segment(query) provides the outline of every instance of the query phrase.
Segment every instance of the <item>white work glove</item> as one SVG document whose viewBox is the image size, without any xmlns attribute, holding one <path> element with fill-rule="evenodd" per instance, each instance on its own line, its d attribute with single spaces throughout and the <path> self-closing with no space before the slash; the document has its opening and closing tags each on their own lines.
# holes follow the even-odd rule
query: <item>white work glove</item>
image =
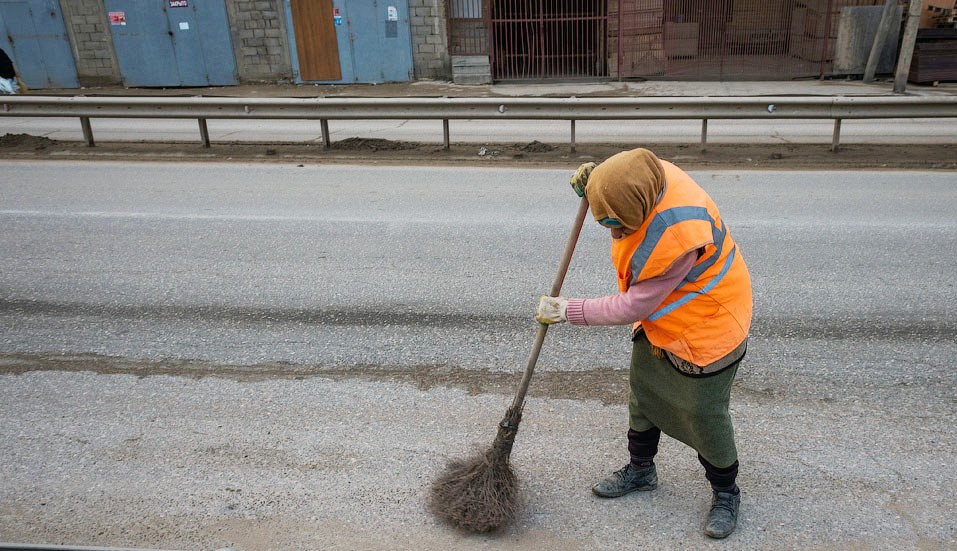
<svg viewBox="0 0 957 551">
<path fill-rule="evenodd" d="M 540 323 L 548 325 L 567 321 L 566 311 L 568 300 L 564 297 L 552 297 L 542 295 L 536 313 L 536 320 Z"/>
</svg>

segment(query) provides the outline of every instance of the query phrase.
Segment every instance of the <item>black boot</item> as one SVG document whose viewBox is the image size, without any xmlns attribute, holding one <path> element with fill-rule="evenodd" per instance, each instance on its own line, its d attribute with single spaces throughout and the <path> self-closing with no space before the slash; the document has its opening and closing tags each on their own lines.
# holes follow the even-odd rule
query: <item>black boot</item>
<svg viewBox="0 0 957 551">
<path fill-rule="evenodd" d="M 707 461 L 699 453 L 698 457 L 706 472 L 706 477 L 710 483 L 713 491 L 713 496 L 705 530 L 707 536 L 718 539 L 725 538 L 733 532 L 736 526 L 740 503 L 740 492 L 736 482 L 739 464 L 736 460 L 731 466 L 723 468 L 716 467 Z"/>
<path fill-rule="evenodd" d="M 707 536 L 718 539 L 725 538 L 733 532 L 736 526 L 740 502 L 740 493 L 721 492 L 715 491 L 713 497 L 705 532 Z"/>
<path fill-rule="evenodd" d="M 654 464 L 648 467 L 637 467 L 629 463 L 602 481 L 593 486 L 592 490 L 595 495 L 606 498 L 619 497 L 635 491 L 647 491 L 654 490 L 657 486 L 657 476 Z"/>
<path fill-rule="evenodd" d="M 627 465 L 604 480 L 592 487 L 593 494 L 606 498 L 619 497 L 635 491 L 647 491 L 654 490 L 657 486 L 657 475 L 653 460 L 656 454 L 661 432 L 656 428 L 640 432 L 629 429 L 628 434 L 628 445 L 631 462 Z"/>
</svg>

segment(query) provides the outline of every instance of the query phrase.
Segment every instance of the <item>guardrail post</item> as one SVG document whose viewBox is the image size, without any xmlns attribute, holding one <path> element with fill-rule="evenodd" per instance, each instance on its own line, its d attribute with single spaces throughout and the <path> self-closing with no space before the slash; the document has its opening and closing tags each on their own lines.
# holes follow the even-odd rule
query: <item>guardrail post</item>
<svg viewBox="0 0 957 551">
<path fill-rule="evenodd" d="M 834 127 L 833 131 L 831 151 L 836 153 L 839 149 L 840 133 L 841 129 L 842 119 L 836 118 L 834 121 Z"/>
<path fill-rule="evenodd" d="M 576 120 L 572 119 L 570 122 L 570 152 L 575 154 L 576 150 Z"/>
<path fill-rule="evenodd" d="M 703 152 L 706 150 L 707 140 L 708 123 L 708 119 L 702 119 L 701 134 L 700 151 Z"/>
<path fill-rule="evenodd" d="M 449 119 L 443 119 L 443 146 L 446 151 L 450 149 L 450 140 L 449 123 Z"/>
<path fill-rule="evenodd" d="M 202 141 L 204 148 L 210 148 L 209 132 L 208 131 L 207 122 L 205 118 L 198 118 L 198 123 Z"/>
<path fill-rule="evenodd" d="M 92 129 L 89 117 L 80 117 L 81 128 L 82 128 L 84 139 L 89 147 L 94 147 L 95 145 Z"/>
<path fill-rule="evenodd" d="M 331 146 L 331 142 L 329 132 L 328 119 L 320 119 L 321 128 L 321 132 L 324 146 L 325 149 L 329 149 Z"/>
</svg>

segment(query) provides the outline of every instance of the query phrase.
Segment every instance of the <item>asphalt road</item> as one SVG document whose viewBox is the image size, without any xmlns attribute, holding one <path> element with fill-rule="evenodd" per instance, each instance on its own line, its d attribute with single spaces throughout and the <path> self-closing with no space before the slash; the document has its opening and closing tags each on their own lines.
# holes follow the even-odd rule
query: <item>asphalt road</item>
<svg viewBox="0 0 957 551">
<path fill-rule="evenodd" d="M 202 164 L 2 162 L 0 171 L 0 442 L 0 540 L 194 549 L 285 549 L 296 548 L 431 549 L 801 548 L 946 549 L 957 547 L 954 459 L 957 370 L 957 296 L 951 276 L 957 271 L 957 174 L 946 172 L 693 172 L 717 202 L 749 265 L 755 288 L 754 336 L 733 397 L 745 495 L 739 530 L 727 542 L 709 542 L 700 532 L 709 492 L 692 451 L 666 439 L 658 460 L 662 485 L 654 493 L 605 502 L 589 496 L 589 485 L 624 462 L 626 329 L 558 327 L 549 332 L 513 457 L 528 499 L 523 517 L 501 535 L 463 536 L 438 525 L 422 506 L 428 483 L 447 461 L 488 443 L 507 404 L 534 334 L 532 311 L 538 295 L 548 290 L 577 201 L 567 187 L 567 170 Z M 606 232 L 590 223 L 580 241 L 564 293 L 589 296 L 614 292 Z"/>
</svg>

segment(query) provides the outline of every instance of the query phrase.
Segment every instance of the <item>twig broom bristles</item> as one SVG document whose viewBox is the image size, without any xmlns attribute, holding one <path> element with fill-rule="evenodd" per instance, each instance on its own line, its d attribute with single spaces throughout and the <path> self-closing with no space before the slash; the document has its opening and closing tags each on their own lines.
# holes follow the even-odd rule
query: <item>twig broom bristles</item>
<svg viewBox="0 0 957 551">
<path fill-rule="evenodd" d="M 448 524 L 469 532 L 489 532 L 498 529 L 513 519 L 517 509 L 518 497 L 518 480 L 511 467 L 509 458 L 521 419 L 526 393 L 549 325 L 541 324 L 538 329 L 523 377 L 512 403 L 499 425 L 496 437 L 489 449 L 468 459 L 451 461 L 445 471 L 433 483 L 429 500 L 429 506 L 433 513 Z M 587 199 L 583 197 L 561 259 L 560 265 L 551 289 L 551 296 L 559 296 L 588 208 Z"/>
</svg>

